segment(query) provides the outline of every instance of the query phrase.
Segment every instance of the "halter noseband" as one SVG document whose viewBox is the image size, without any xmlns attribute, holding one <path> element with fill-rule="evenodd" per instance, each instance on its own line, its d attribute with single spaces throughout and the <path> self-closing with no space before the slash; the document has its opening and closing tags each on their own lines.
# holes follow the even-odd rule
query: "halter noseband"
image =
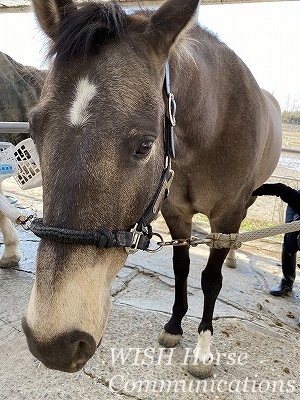
<svg viewBox="0 0 300 400">
<path fill-rule="evenodd" d="M 30 229 L 35 235 L 41 238 L 55 241 L 59 243 L 70 244 L 93 245 L 101 248 L 124 247 L 128 254 L 135 253 L 138 249 L 143 250 L 148 249 L 152 235 L 151 223 L 157 215 L 164 200 L 167 198 L 174 174 L 171 168 L 171 159 L 175 157 L 174 134 L 176 103 L 173 94 L 170 89 L 170 77 L 169 62 L 167 61 L 165 65 L 165 75 L 164 86 L 166 93 L 168 102 L 166 107 L 164 133 L 165 151 L 165 168 L 162 173 L 157 190 L 150 203 L 141 217 L 131 230 L 125 231 L 109 230 L 105 229 L 93 230 L 77 230 L 48 226 L 44 225 L 42 219 L 37 218 L 31 222 Z"/>
</svg>

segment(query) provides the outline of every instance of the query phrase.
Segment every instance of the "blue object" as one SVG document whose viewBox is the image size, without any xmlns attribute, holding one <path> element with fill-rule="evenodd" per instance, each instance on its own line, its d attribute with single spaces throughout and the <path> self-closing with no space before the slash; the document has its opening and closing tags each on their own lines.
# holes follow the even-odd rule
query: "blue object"
<svg viewBox="0 0 300 400">
<path fill-rule="evenodd" d="M 18 199 L 13 196 L 7 195 L 4 196 L 6 197 L 10 204 L 13 204 L 17 203 Z"/>
<path fill-rule="evenodd" d="M 13 172 L 14 170 L 13 166 L 9 164 L 0 164 L 0 174 L 8 174 Z"/>
</svg>

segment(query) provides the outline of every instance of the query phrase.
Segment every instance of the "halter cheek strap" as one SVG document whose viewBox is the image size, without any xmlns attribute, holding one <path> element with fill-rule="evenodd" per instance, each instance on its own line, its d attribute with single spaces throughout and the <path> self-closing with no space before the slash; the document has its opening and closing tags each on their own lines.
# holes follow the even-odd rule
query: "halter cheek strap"
<svg viewBox="0 0 300 400">
<path fill-rule="evenodd" d="M 142 216 L 137 222 L 131 230 L 123 231 L 103 229 L 95 230 L 77 230 L 48 226 L 44 225 L 42 219 L 35 219 L 31 222 L 30 229 L 35 235 L 43 239 L 55 241 L 59 243 L 70 244 L 93 245 L 101 248 L 124 247 L 128 254 L 134 253 L 139 249 L 144 250 L 148 249 L 152 235 L 151 223 L 157 215 L 162 205 L 163 201 L 167 198 L 174 174 L 174 172 L 171 168 L 171 159 L 175 157 L 174 132 L 176 107 L 176 103 L 173 95 L 170 89 L 170 73 L 169 62 L 167 61 L 165 67 L 165 78 L 164 85 L 167 97 L 167 104 L 165 118 L 164 136 L 165 148 L 165 169 L 163 170 L 159 184 L 155 194 Z"/>
<path fill-rule="evenodd" d="M 165 155 L 170 158 L 175 158 L 175 151 L 174 132 L 174 128 L 176 124 L 176 118 L 175 120 L 176 110 L 176 104 L 175 100 L 174 95 L 171 91 L 170 80 L 170 68 L 168 60 L 165 65 L 165 80 L 164 84 L 168 102 L 167 106 L 167 111 L 165 114 Z"/>
</svg>

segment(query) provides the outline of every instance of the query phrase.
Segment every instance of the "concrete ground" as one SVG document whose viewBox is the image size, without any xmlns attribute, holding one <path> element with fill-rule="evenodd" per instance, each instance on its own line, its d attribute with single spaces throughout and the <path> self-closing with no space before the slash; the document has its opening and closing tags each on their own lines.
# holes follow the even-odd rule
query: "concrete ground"
<svg viewBox="0 0 300 400">
<path fill-rule="evenodd" d="M 157 399 L 300 399 L 299 379 L 300 329 L 297 323 L 300 315 L 300 287 L 299 270 L 293 293 L 285 297 L 275 298 L 269 295 L 269 289 L 281 279 L 280 254 L 281 240 L 270 239 L 252 242 L 237 250 L 238 264 L 236 269 L 223 268 L 223 288 L 217 301 L 214 318 L 214 335 L 212 353 L 214 358 L 213 377 L 203 381 L 194 378 L 188 373 L 186 360 L 197 340 L 197 328 L 202 310 L 203 299 L 200 284 L 200 275 L 205 265 L 209 250 L 204 244 L 191 249 L 191 269 L 188 288 L 189 296 L 189 309 L 184 321 L 184 335 L 179 345 L 173 350 L 161 349 L 156 338 L 169 317 L 173 301 L 174 282 L 171 263 L 172 251 L 169 247 L 156 254 L 141 252 L 129 257 L 124 268 L 118 274 L 112 288 L 112 308 L 109 321 L 100 347 L 82 371 L 72 374 L 48 370 L 30 354 L 19 322 L 27 305 L 34 278 L 36 250 L 39 242 L 33 234 L 18 227 L 23 255 L 18 268 L 0 269 L 0 399 L 31 399 L 81 399 L 85 400 L 136 399 L 152 400 Z M 8 182 L 5 189 L 21 203 L 35 207 L 41 213 L 41 190 L 37 189 L 29 192 L 21 192 L 13 182 Z M 154 230 L 167 237 L 167 231 L 163 221 L 160 217 L 154 224 Z M 202 223 L 194 228 L 196 234 L 208 227 Z"/>
</svg>

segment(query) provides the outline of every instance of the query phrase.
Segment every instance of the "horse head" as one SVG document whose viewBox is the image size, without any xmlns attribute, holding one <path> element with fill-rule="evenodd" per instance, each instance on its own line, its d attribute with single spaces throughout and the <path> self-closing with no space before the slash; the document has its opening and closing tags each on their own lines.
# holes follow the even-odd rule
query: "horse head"
<svg viewBox="0 0 300 400">
<path fill-rule="evenodd" d="M 51 40 L 51 54 L 53 61 L 38 105 L 32 111 L 30 117 L 31 134 L 39 154 L 43 176 L 43 225 L 50 229 L 71 230 L 75 232 L 104 229 L 109 232 L 128 231 L 138 222 L 156 193 L 165 165 L 163 129 L 165 120 L 166 98 L 164 91 L 165 65 L 170 49 L 195 12 L 198 1 L 169 0 L 152 15 L 142 12 L 128 16 L 118 5 L 109 3 L 90 3 L 78 6 L 71 0 L 33 0 L 35 13 L 42 28 Z M 69 372 L 78 371 L 94 353 L 101 340 L 110 309 L 110 285 L 126 260 L 127 254 L 123 247 L 101 248 L 76 242 L 66 243 L 43 236 L 37 252 L 36 277 L 28 307 L 22 323 L 31 352 L 48 367 Z"/>
</svg>

